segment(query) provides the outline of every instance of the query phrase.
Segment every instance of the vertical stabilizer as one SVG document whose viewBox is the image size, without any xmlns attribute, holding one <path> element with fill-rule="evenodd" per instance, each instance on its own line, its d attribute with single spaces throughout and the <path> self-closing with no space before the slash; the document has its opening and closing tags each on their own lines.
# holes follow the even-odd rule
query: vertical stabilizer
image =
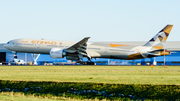
<svg viewBox="0 0 180 101">
<path fill-rule="evenodd" d="M 164 44 L 166 41 L 168 37 L 173 26 L 174 25 L 168 25 L 165 27 L 155 35 L 152 39 L 147 42 L 144 46 L 151 46 L 156 49 L 162 49 L 164 45 Z"/>
</svg>

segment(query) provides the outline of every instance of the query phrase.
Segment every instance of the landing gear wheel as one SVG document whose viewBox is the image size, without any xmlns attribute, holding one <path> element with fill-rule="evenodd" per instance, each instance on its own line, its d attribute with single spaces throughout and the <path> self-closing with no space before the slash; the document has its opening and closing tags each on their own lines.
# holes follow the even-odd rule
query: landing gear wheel
<svg viewBox="0 0 180 101">
<path fill-rule="evenodd" d="M 85 64 L 83 64 L 84 62 L 77 60 L 76 63 L 83 65 Z"/>
<path fill-rule="evenodd" d="M 87 65 L 87 62 L 84 62 L 81 64 L 86 65 Z"/>
<path fill-rule="evenodd" d="M 94 62 L 90 62 L 91 65 L 95 65 L 95 63 Z"/>
<path fill-rule="evenodd" d="M 17 59 L 17 56 L 14 56 L 14 59 Z"/>
<path fill-rule="evenodd" d="M 94 65 L 96 63 L 92 62 L 84 62 L 84 65 Z"/>
<path fill-rule="evenodd" d="M 87 62 L 79 61 L 79 60 L 75 62 L 78 63 L 82 65 L 95 65 L 95 63 L 93 62 Z"/>
<path fill-rule="evenodd" d="M 17 52 L 15 52 L 14 55 L 14 59 L 17 59 Z"/>
</svg>

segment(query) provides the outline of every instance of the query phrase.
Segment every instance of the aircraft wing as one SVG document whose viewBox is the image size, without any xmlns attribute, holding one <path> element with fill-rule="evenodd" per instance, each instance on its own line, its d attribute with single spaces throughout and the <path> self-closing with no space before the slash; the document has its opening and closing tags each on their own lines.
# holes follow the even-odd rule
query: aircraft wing
<svg viewBox="0 0 180 101">
<path fill-rule="evenodd" d="M 87 42 L 90 37 L 85 37 L 85 38 L 73 45 L 67 48 L 66 51 L 71 52 L 69 53 L 74 53 L 75 52 L 87 54 L 86 51 L 87 46 Z"/>
</svg>

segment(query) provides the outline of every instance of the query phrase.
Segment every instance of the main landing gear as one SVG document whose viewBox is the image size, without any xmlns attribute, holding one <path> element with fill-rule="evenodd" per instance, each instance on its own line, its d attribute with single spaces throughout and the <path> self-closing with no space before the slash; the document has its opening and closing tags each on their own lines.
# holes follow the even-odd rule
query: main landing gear
<svg viewBox="0 0 180 101">
<path fill-rule="evenodd" d="M 83 55 L 82 54 L 78 54 L 78 60 L 77 58 L 76 63 L 78 63 L 84 65 L 95 65 L 95 63 L 93 62 L 91 62 L 91 56 L 86 53 L 86 56 L 88 60 L 88 62 L 83 62 Z"/>
<path fill-rule="evenodd" d="M 14 59 L 17 59 L 17 52 L 14 52 Z"/>
<path fill-rule="evenodd" d="M 77 61 L 75 62 L 83 65 L 95 65 L 95 63 L 93 62 L 85 62 L 81 61 Z"/>
<path fill-rule="evenodd" d="M 93 62 L 83 62 L 83 65 L 95 65 L 95 63 Z"/>
</svg>

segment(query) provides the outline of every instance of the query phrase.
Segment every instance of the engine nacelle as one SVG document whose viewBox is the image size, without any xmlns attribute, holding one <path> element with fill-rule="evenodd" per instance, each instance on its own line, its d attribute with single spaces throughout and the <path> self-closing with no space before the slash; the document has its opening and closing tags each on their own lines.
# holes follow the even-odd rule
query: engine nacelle
<svg viewBox="0 0 180 101">
<path fill-rule="evenodd" d="M 66 57 L 66 53 L 63 49 L 57 48 L 52 48 L 50 51 L 50 56 L 53 58 L 64 58 L 65 55 Z"/>
</svg>

